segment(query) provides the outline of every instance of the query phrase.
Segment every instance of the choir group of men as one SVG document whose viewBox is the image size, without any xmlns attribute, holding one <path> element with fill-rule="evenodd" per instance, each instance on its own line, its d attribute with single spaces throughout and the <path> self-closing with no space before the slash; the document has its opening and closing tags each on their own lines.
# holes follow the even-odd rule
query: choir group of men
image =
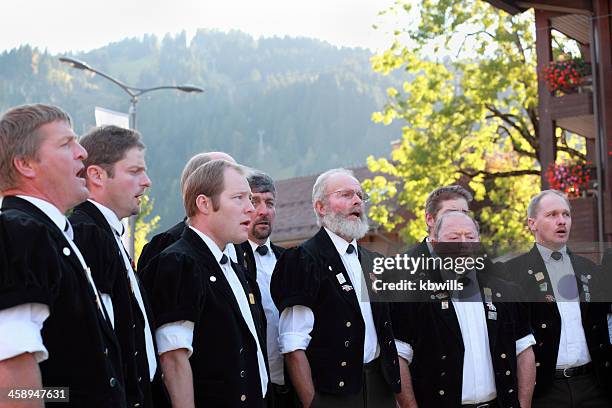
<svg viewBox="0 0 612 408">
<path fill-rule="evenodd" d="M 295 248 L 284 249 L 270 242 L 276 214 L 274 181 L 266 174 L 238 165 L 231 156 L 217 151 L 192 156 L 180 176 L 185 218 L 147 243 L 136 266 L 123 246 L 124 218 L 138 214 L 143 194 L 151 185 L 145 161 L 145 145 L 139 132 L 112 126 L 97 127 L 77 140 L 68 114 L 56 106 L 39 104 L 14 107 L 0 117 L 0 392 L 0 407 L 44 406 L 40 398 L 17 402 L 8 396 L 8 390 L 69 387 L 69 402 L 47 402 L 46 406 L 73 407 L 351 407 L 482 407 L 612 407 L 612 294 L 606 292 L 612 272 L 612 253 L 600 266 L 571 252 L 566 245 L 571 229 L 571 206 L 563 194 L 546 189 L 531 199 L 526 216 L 535 241 L 532 250 L 503 264 L 485 261 L 483 270 L 423 269 L 408 275 L 412 278 L 437 282 L 460 281 L 464 290 L 448 289 L 425 291 L 422 298 L 390 302 L 373 288 L 372 266 L 378 256 L 357 243 L 369 230 L 365 204 L 368 198 L 352 171 L 333 168 L 317 177 L 312 193 L 312 204 L 320 231 Z M 424 212 L 429 234 L 408 255 L 429 258 L 443 256 L 445 243 L 479 243 L 479 224 L 469 215 L 470 193 L 460 186 L 443 186 L 429 194 Z"/>
</svg>

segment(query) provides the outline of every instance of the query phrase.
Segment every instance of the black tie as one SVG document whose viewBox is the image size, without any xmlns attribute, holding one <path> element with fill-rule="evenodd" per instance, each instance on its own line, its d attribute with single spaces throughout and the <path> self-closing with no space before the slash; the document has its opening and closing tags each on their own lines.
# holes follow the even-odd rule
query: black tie
<svg viewBox="0 0 612 408">
<path fill-rule="evenodd" d="M 552 258 L 557 261 L 561 260 L 562 256 L 563 255 L 559 252 L 557 251 L 553 251 L 551 255 Z"/>
<path fill-rule="evenodd" d="M 355 252 L 355 250 L 354 246 L 351 244 L 349 244 L 346 251 L 349 254 L 353 254 L 351 253 Z"/>
<path fill-rule="evenodd" d="M 223 254 L 219 262 L 223 265 L 227 263 L 228 261 L 228 257 L 224 254 Z"/>
<path fill-rule="evenodd" d="M 256 248 L 256 251 L 259 255 L 264 256 L 268 253 L 268 247 L 265 245 L 261 245 Z"/>
</svg>

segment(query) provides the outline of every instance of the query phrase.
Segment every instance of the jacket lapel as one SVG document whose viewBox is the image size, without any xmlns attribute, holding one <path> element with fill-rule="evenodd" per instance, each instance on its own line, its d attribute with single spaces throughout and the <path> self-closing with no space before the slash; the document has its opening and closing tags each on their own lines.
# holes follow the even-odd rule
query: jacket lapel
<svg viewBox="0 0 612 408">
<path fill-rule="evenodd" d="M 183 233 L 183 236 L 198 255 L 201 261 L 209 275 L 203 277 L 208 283 L 212 291 L 219 293 L 225 297 L 230 307 L 236 315 L 238 321 L 242 323 L 247 331 L 249 331 L 234 294 L 220 266 L 205 242 L 190 228 L 186 228 Z"/>
<path fill-rule="evenodd" d="M 341 293 L 343 299 L 352 306 L 359 315 L 361 315 L 361 310 L 359 306 L 355 286 L 351 280 L 349 275 L 345 268 L 343 263 L 331 239 L 325 230 L 322 227 L 319 232 L 315 235 L 314 240 L 317 249 L 320 253 L 323 265 L 333 286 Z"/>
</svg>

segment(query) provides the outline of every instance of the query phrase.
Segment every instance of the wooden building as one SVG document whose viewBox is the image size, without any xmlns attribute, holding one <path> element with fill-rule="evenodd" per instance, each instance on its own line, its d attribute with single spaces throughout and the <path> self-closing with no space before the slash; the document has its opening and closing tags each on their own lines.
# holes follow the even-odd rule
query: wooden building
<svg viewBox="0 0 612 408">
<path fill-rule="evenodd" d="M 555 131 L 557 127 L 585 137 L 587 149 L 587 159 L 596 165 L 597 187 L 593 196 L 583 198 L 571 204 L 581 221 L 574 226 L 581 230 L 575 234 L 579 241 L 612 241 L 612 135 L 612 0 L 541 0 L 537 1 L 485 0 L 494 6 L 514 15 L 530 9 L 534 10 L 535 18 L 539 108 L 539 124 L 538 135 L 540 146 L 540 161 L 542 169 L 547 169 L 556 156 Z M 551 30 L 555 30 L 576 41 L 579 45 L 583 59 L 591 64 L 592 78 L 590 87 L 584 92 L 559 96 L 550 92 L 542 79 L 543 71 L 553 59 Z M 542 173 L 542 187 L 547 188 L 547 181 Z"/>
</svg>

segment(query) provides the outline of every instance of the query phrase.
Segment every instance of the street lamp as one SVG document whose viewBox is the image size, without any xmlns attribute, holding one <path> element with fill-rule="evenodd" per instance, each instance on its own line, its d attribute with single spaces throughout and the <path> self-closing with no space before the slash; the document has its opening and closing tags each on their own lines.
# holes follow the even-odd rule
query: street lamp
<svg viewBox="0 0 612 408">
<path fill-rule="evenodd" d="M 107 74 L 99 70 L 93 68 L 88 64 L 79 60 L 67 57 L 60 57 L 59 61 L 68 65 L 76 69 L 88 71 L 101 76 L 112 82 L 118 86 L 130 96 L 129 121 L 129 125 L 130 129 L 136 130 L 136 106 L 138 102 L 138 98 L 142 95 L 153 91 L 164 90 L 175 90 L 188 93 L 200 93 L 204 91 L 203 89 L 198 87 L 189 85 L 171 86 L 160 86 L 149 88 L 140 88 L 129 86 Z M 134 257 L 135 251 L 135 224 L 136 216 L 129 217 L 129 227 L 130 235 L 127 250 L 131 257 Z"/>
</svg>

